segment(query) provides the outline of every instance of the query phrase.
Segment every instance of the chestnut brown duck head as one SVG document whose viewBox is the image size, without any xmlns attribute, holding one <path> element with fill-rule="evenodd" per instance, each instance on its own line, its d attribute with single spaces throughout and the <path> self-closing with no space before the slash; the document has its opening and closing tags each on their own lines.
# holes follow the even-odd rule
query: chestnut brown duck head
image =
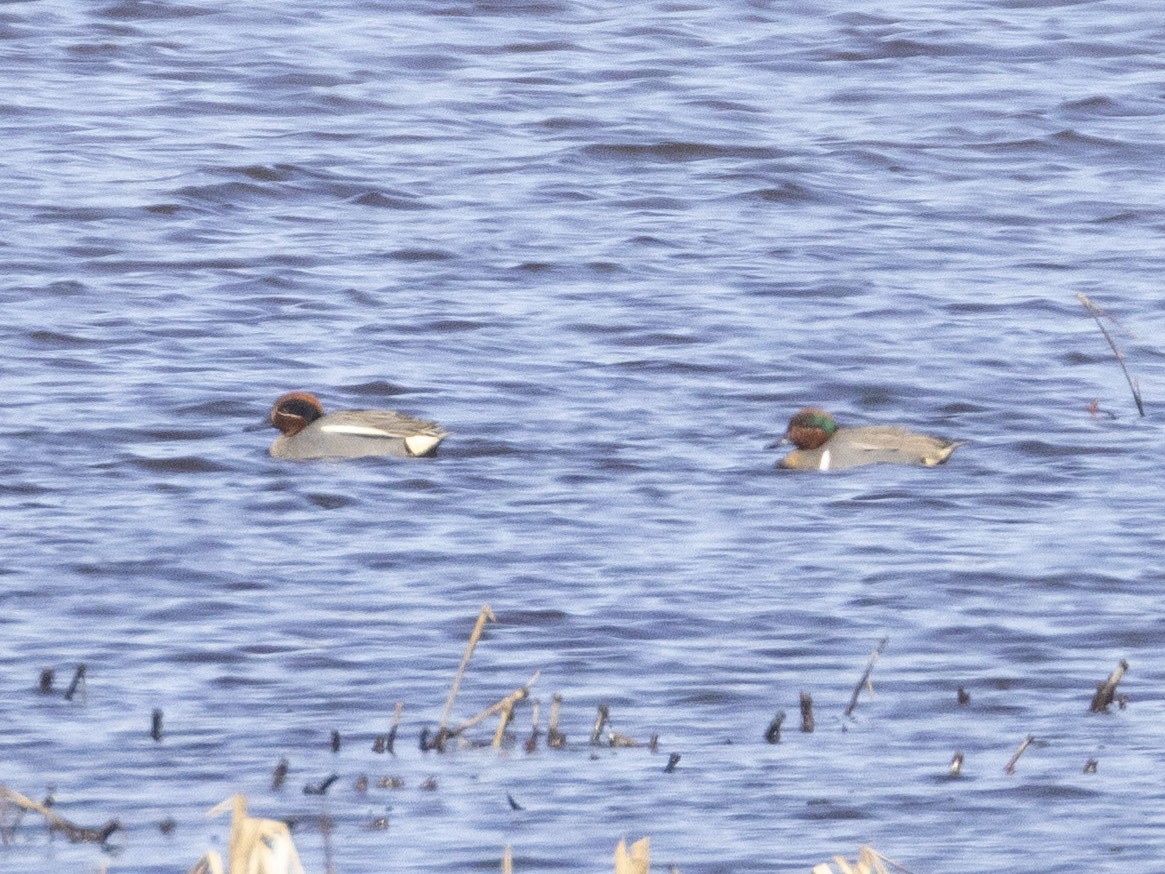
<svg viewBox="0 0 1165 874">
<path fill-rule="evenodd" d="M 301 390 L 280 396 L 270 412 L 269 423 L 282 432 L 269 449 L 272 456 L 287 459 L 344 458 L 374 456 L 412 457 L 432 455 L 448 433 L 434 422 L 393 411 L 379 410 L 343 410 L 325 414 L 322 404 L 315 395 Z"/>
</svg>

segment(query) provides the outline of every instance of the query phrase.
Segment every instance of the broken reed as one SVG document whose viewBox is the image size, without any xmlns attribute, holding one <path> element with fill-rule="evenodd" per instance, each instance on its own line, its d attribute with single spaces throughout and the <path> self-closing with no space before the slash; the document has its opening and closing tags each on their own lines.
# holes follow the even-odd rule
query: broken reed
<svg viewBox="0 0 1165 874">
<path fill-rule="evenodd" d="M 0 806 L 5 810 L 10 803 L 21 809 L 38 813 L 44 817 L 51 831 L 58 831 L 64 834 L 69 841 L 76 843 L 90 843 L 105 844 L 111 835 L 121 828 L 120 820 L 114 819 L 99 827 L 86 827 L 77 825 L 51 809 L 51 798 L 44 804 L 35 802 L 19 792 L 0 784 Z M 8 829 L 6 821 L 3 826 L 3 836 L 5 846 L 9 839 Z"/>
<path fill-rule="evenodd" d="M 857 705 L 859 695 L 863 687 L 869 687 L 872 693 L 873 688 L 870 679 L 874 666 L 888 642 L 888 638 L 883 638 L 871 653 L 864 672 L 853 690 L 849 703 L 845 709 L 844 716 L 850 717 Z"/>
<path fill-rule="evenodd" d="M 488 604 L 482 606 L 457 672 L 452 683 L 441 718 L 438 725 L 437 736 L 433 746 L 439 750 L 443 750 L 448 734 L 447 727 L 457 693 L 474 650 L 482 635 L 486 621 L 496 621 L 496 617 Z"/>
<path fill-rule="evenodd" d="M 1010 774 L 1015 774 L 1016 766 L 1020 758 L 1030 745 L 1035 739 L 1035 735 L 1028 735 L 1024 740 L 1008 762 L 1004 769 L 1005 773 Z"/>
<path fill-rule="evenodd" d="M 1128 661 L 1122 659 L 1106 681 L 1097 685 L 1097 690 L 1092 699 L 1090 706 L 1090 711 L 1096 713 L 1105 712 L 1115 699 L 1116 688 L 1129 667 Z M 1119 703 L 1123 709 L 1124 703 L 1123 698 Z"/>
<path fill-rule="evenodd" d="M 1106 314 L 1085 295 L 1077 292 L 1076 296 L 1096 323 L 1114 354 L 1130 388 L 1140 416 L 1145 417 L 1145 412 L 1139 388 L 1139 383 L 1132 378 L 1124 361 L 1124 357 L 1101 320 Z"/>
</svg>

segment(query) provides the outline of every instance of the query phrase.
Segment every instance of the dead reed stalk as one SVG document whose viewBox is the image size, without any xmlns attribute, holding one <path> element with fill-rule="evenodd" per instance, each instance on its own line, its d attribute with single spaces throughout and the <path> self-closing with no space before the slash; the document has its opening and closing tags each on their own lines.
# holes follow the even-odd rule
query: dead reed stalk
<svg viewBox="0 0 1165 874">
<path fill-rule="evenodd" d="M 1106 314 L 1085 295 L 1077 292 L 1076 296 L 1096 323 L 1114 354 L 1130 388 L 1140 416 L 1145 417 L 1145 412 L 1138 382 L 1132 378 L 1125 363 L 1124 357 L 1101 320 Z"/>
<path fill-rule="evenodd" d="M 1090 704 L 1090 710 L 1095 713 L 1107 711 L 1108 707 L 1113 703 L 1117 686 L 1122 679 L 1129 666 L 1127 661 L 1122 659 L 1106 681 L 1099 684 Z M 1122 708 L 1124 703 L 1122 699 Z"/>
<path fill-rule="evenodd" d="M 492 715 L 503 711 L 507 708 L 511 709 L 516 703 L 529 695 L 530 687 L 536 682 L 540 675 L 540 670 L 536 670 L 523 686 L 488 707 L 474 716 L 463 722 L 455 728 L 446 730 L 445 737 L 454 737 L 459 735 L 469 728 Z"/>
<path fill-rule="evenodd" d="M 1035 739 L 1035 735 L 1028 735 L 1008 762 L 1004 769 L 1006 774 L 1014 774 L 1018 761 L 1028 747 Z"/>
<path fill-rule="evenodd" d="M 22 809 L 38 813 L 44 817 L 51 830 L 63 832 L 69 841 L 77 843 L 93 843 L 104 844 L 113 833 L 121 828 L 119 820 L 113 819 L 101 827 L 85 827 L 79 826 L 62 816 L 48 806 L 33 801 L 21 793 L 0 783 L 0 804 L 6 807 L 10 803 Z M 8 843 L 8 829 L 4 828 L 4 844 Z"/>
<path fill-rule="evenodd" d="M 860 848 L 857 860 L 852 863 L 840 856 L 834 856 L 832 866 L 828 863 L 822 863 L 812 868 L 812 874 L 889 874 L 891 869 L 909 874 L 909 870 L 900 864 L 889 859 L 866 845 Z"/>
<path fill-rule="evenodd" d="M 445 741 L 448 736 L 447 726 L 458 691 L 473 652 L 480 639 L 487 621 L 496 621 L 496 617 L 488 604 L 482 606 L 469 640 L 458 670 L 452 683 L 438 727 L 436 740 L 433 745 L 439 750 L 443 750 Z"/>
<path fill-rule="evenodd" d="M 844 713 L 846 717 L 851 716 L 857 705 L 859 695 L 863 687 L 868 686 L 872 694 L 873 688 L 870 679 L 873 668 L 883 650 L 888 642 L 888 638 L 883 638 L 872 652 L 862 676 L 856 685 Z"/>
<path fill-rule="evenodd" d="M 228 855 L 228 867 L 224 868 L 218 851 L 210 850 L 190 869 L 189 874 L 250 874 L 255 871 L 264 874 L 305 874 L 287 824 L 274 820 L 254 818 L 247 815 L 246 798 L 242 794 L 232 796 L 210 810 L 208 815 L 216 816 L 230 809 L 232 818 Z"/>
<path fill-rule="evenodd" d="M 648 874 L 650 866 L 650 839 L 645 837 L 632 844 L 630 850 L 627 849 L 625 839 L 620 841 L 615 850 L 614 861 L 614 868 L 615 874 Z"/>
</svg>

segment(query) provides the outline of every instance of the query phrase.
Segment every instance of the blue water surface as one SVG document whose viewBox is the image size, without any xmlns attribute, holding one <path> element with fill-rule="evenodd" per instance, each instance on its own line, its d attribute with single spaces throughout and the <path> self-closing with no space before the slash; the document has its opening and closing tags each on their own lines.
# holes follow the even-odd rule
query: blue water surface
<svg viewBox="0 0 1165 874">
<path fill-rule="evenodd" d="M 5 425 L 0 431 L 0 781 L 83 825 L 122 824 L 104 848 L 48 833 L 39 815 L 3 810 L 3 871 L 181 872 L 226 841 L 228 822 L 205 812 L 232 793 L 246 793 L 252 814 L 290 821 L 306 870 L 346 872 L 496 870 L 508 845 L 517 871 L 607 871 L 616 841 L 651 836 L 654 867 L 691 872 L 801 871 L 867 844 L 916 872 L 1148 872 L 1164 857 L 1162 426 L 1165 247 L 1165 25 L 1155 4 L 1119 0 L 832 3 L 501 0 L 23 3 L 0 5 L 0 229 Z M 245 431 L 288 389 L 314 390 L 329 408 L 395 408 L 438 420 L 453 433 L 436 459 L 290 463 L 266 456 L 274 432 Z M 825 406 L 847 424 L 894 423 L 969 441 L 940 469 L 877 467 L 814 476 L 773 470 L 786 419 L 805 405 Z M 451 719 L 462 722 L 538 675 L 504 745 L 422 752 L 421 730 L 436 728 L 474 620 L 485 603 L 497 614 L 471 658 Z M 1140 417 L 1117 361 L 1077 293 L 1099 305 L 1145 400 Z M 1124 658 L 1127 707 L 1089 714 L 1092 692 Z M 544 746 L 553 694 L 561 694 L 564 749 Z M 851 716 L 843 714 L 873 648 L 887 641 Z M 393 754 L 372 749 L 401 702 Z M 800 732 L 800 692 L 813 696 L 816 731 Z M 78 663 L 87 666 L 83 691 L 67 702 L 62 693 Z M 464 734 L 487 745 L 498 725 L 492 716 Z M 599 704 L 611 714 L 598 745 L 589 743 Z M 524 751 L 537 698 L 542 743 Z M 764 738 L 777 711 L 787 713 L 777 745 Z M 1026 736 L 1035 737 L 1010 775 L 1003 768 Z M 291 772 L 278 790 L 270 774 L 284 757 Z M 56 671 L 51 695 L 36 690 L 43 669 Z M 961 778 L 946 774 L 955 751 L 966 756 Z M 302 792 L 337 774 L 325 796 Z"/>
</svg>

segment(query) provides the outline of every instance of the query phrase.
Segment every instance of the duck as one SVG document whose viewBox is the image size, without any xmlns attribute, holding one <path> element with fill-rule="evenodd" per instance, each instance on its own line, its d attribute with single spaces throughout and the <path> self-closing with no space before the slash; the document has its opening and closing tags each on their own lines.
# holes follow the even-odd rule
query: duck
<svg viewBox="0 0 1165 874">
<path fill-rule="evenodd" d="M 350 458 L 376 456 L 411 457 L 432 456 L 448 433 L 437 423 L 398 412 L 385 410 L 341 410 L 325 414 L 322 403 L 315 395 L 305 391 L 292 391 L 275 400 L 267 423 L 282 432 L 270 447 L 270 456 L 282 459 Z"/>
<path fill-rule="evenodd" d="M 822 409 L 810 407 L 802 410 L 790 418 L 783 442 L 792 443 L 796 448 L 779 461 L 777 466 L 786 469 L 823 471 L 845 469 L 864 465 L 884 463 L 926 466 L 935 466 L 945 463 L 957 448 L 967 442 L 920 434 L 901 426 L 875 426 L 841 427 L 831 414 Z"/>
</svg>

